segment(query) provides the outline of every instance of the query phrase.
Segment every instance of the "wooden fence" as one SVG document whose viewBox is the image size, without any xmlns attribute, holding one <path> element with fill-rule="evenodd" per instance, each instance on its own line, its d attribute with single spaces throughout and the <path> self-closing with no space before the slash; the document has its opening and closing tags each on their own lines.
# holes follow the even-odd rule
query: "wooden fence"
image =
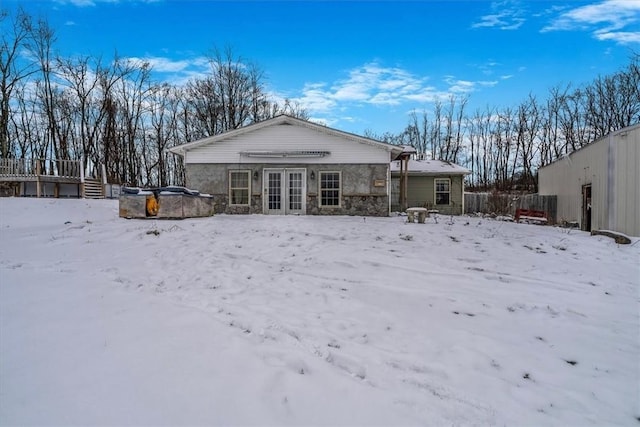
<svg viewBox="0 0 640 427">
<path fill-rule="evenodd" d="M 523 209 L 545 211 L 550 223 L 555 223 L 557 214 L 557 196 L 545 196 L 537 194 L 527 194 L 523 195 L 498 193 L 464 193 L 465 214 L 473 214 L 477 213 L 515 216 L 516 209 Z"/>
</svg>

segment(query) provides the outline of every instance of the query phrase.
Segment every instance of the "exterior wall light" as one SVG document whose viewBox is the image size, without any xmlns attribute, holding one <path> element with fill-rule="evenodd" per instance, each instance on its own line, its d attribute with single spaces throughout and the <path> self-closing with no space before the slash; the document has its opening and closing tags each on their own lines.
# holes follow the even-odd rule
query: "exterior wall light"
<svg viewBox="0 0 640 427">
<path fill-rule="evenodd" d="M 253 179 L 256 181 L 258 180 L 259 176 L 259 175 L 258 171 L 254 171 L 253 175 Z"/>
<path fill-rule="evenodd" d="M 310 178 L 311 180 L 315 180 L 315 172 L 312 170 L 310 174 Z"/>
</svg>

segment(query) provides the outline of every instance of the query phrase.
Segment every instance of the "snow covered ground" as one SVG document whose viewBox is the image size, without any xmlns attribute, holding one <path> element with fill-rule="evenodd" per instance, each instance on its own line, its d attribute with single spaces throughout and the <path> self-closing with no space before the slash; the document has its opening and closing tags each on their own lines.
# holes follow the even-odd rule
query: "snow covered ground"
<svg viewBox="0 0 640 427">
<path fill-rule="evenodd" d="M 638 425 L 640 414 L 640 244 L 618 245 L 612 239 L 572 230 L 467 217 L 440 217 L 438 223 L 406 224 L 406 218 L 229 216 L 169 221 L 119 219 L 117 201 L 1 199 L 0 204 L 0 425 L 556 425 Z"/>
</svg>

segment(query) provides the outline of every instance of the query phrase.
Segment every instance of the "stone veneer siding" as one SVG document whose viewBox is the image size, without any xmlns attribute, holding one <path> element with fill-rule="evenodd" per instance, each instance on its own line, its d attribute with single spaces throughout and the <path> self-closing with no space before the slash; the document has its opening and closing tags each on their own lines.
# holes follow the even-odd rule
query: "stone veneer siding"
<svg viewBox="0 0 640 427">
<path fill-rule="evenodd" d="M 387 176 L 388 164 L 350 164 L 346 165 L 334 164 L 244 164 L 186 164 L 186 187 L 214 196 L 215 213 L 240 214 L 263 214 L 262 181 L 264 168 L 282 169 L 304 168 L 307 172 L 307 183 L 306 214 L 311 215 L 344 215 L 389 216 L 389 196 L 387 192 Z M 342 194 L 340 207 L 318 207 L 318 191 L 319 173 L 323 171 L 341 171 L 341 186 Z M 249 170 L 251 179 L 251 194 L 249 206 L 229 206 L 229 173 L 231 171 Z M 380 187 L 373 186 L 376 180 L 384 181 L 384 186 Z M 254 172 L 258 172 L 259 178 L 254 181 L 253 176 Z M 312 170 L 315 175 L 315 180 L 310 180 Z"/>
</svg>

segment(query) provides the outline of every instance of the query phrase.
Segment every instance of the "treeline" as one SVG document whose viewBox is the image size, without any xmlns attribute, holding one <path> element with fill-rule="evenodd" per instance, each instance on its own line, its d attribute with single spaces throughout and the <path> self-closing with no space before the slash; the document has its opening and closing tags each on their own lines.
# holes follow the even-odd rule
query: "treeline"
<svg viewBox="0 0 640 427">
<path fill-rule="evenodd" d="M 545 100 L 531 95 L 515 107 L 504 108 L 490 107 L 470 113 L 466 111 L 468 98 L 461 96 L 451 96 L 447 101 L 436 101 L 433 110 L 412 113 L 405 129 L 397 134 L 387 133 L 379 136 L 368 131 L 368 136 L 395 144 L 404 144 L 412 146 L 428 157 L 464 165 L 472 171 L 467 184 L 474 189 L 485 189 L 537 191 L 537 169 L 611 132 L 640 122 L 640 53 L 631 55 L 629 65 L 612 75 L 599 77 L 592 82 L 576 88 L 570 84 L 551 88 Z"/>
<path fill-rule="evenodd" d="M 45 20 L 36 20 L 20 9 L 13 17 L 6 11 L 0 13 L 0 23 L 3 29 L 0 52 L 0 158 L 82 159 L 87 176 L 98 176 L 105 165 L 108 182 L 139 186 L 159 186 L 182 182 L 183 168 L 180 158 L 166 153 L 166 148 L 220 133 L 285 113 L 303 119 L 308 118 L 305 110 L 295 103 L 270 99 L 265 89 L 262 71 L 256 66 L 235 55 L 230 48 L 222 50 L 214 49 L 208 57 L 209 72 L 180 86 L 154 81 L 149 62 L 124 59 L 115 54 L 110 60 L 87 56 L 69 58 L 55 54 L 56 33 Z"/>
<path fill-rule="evenodd" d="M 121 58 L 116 54 L 108 60 L 92 56 L 64 57 L 55 53 L 56 33 L 44 19 L 36 19 L 19 9 L 14 15 L 0 10 L 1 37 L 0 54 L 0 158 L 82 159 L 87 176 L 99 175 L 104 164 L 109 182 L 140 186 L 162 186 L 183 181 L 184 169 L 180 158 L 166 153 L 166 148 L 220 133 L 282 114 L 308 119 L 308 112 L 295 102 L 273 100 L 267 93 L 262 70 L 234 54 L 231 49 L 213 50 L 207 57 L 209 70 L 206 75 L 193 78 L 184 85 L 176 85 L 154 81 L 151 63 Z M 612 75 L 600 77 L 578 88 L 570 84 L 551 88 L 545 99 L 530 95 L 517 106 L 505 108 L 491 107 L 469 113 L 467 96 L 452 95 L 449 99 L 436 101 L 431 111 L 413 112 L 403 132 L 378 135 L 365 131 L 365 136 L 391 143 L 411 145 L 426 156 L 464 165 L 472 171 L 467 184 L 474 189 L 487 189 L 535 191 L 538 168 L 615 130 L 640 122 L 640 54 L 632 54 L 628 66 Z"/>
</svg>

